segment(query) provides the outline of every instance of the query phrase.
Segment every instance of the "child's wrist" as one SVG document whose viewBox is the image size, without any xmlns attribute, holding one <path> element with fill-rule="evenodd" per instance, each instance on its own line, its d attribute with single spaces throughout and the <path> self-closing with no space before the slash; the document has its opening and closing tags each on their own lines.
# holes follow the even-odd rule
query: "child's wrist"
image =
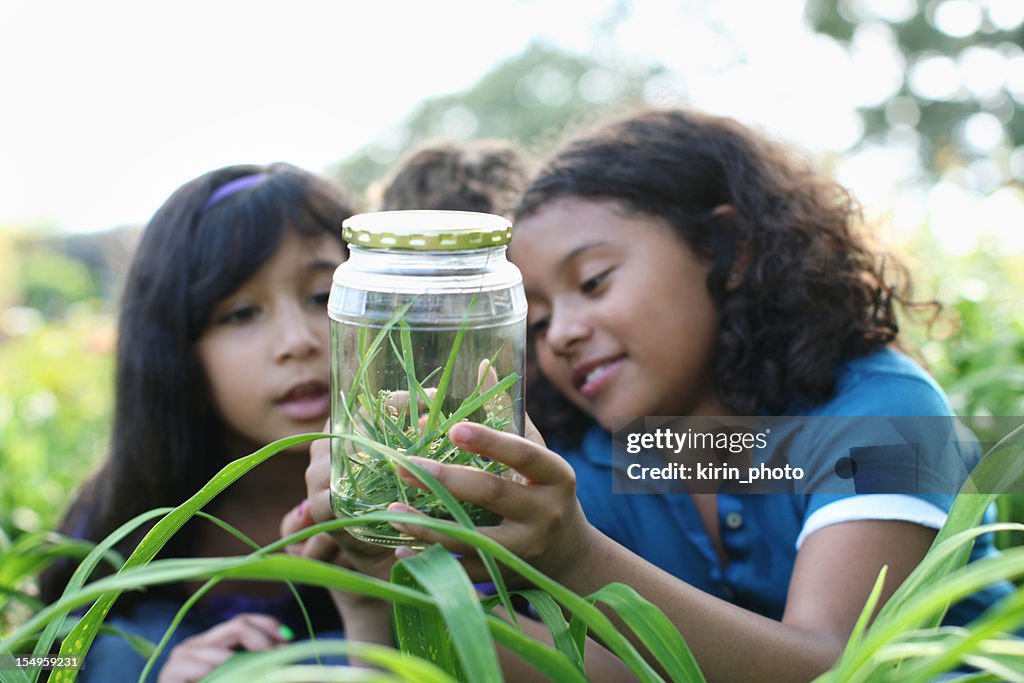
<svg viewBox="0 0 1024 683">
<path fill-rule="evenodd" d="M 615 580 L 610 578 L 607 570 L 614 565 L 614 546 L 618 545 L 599 530 L 588 523 L 587 527 L 588 535 L 584 546 L 580 553 L 580 561 L 574 574 L 578 579 L 578 586 L 573 589 L 578 593 L 588 594 Z"/>
<path fill-rule="evenodd" d="M 557 567 L 553 568 L 549 576 L 569 588 L 573 583 L 577 583 L 577 579 L 598 561 L 596 557 L 599 551 L 601 540 L 604 536 L 584 518 L 578 532 L 572 534 L 575 538 L 570 550 L 562 554 L 562 560 Z"/>
<path fill-rule="evenodd" d="M 386 613 L 390 611 L 391 603 L 385 600 L 341 591 L 331 591 L 332 599 L 344 618 L 347 615 L 354 616 L 375 615 L 381 612 Z"/>
</svg>

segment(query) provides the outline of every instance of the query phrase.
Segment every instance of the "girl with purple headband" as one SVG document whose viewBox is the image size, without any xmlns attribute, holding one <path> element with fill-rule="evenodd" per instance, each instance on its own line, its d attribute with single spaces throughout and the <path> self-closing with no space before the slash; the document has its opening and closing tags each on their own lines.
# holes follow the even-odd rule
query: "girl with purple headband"
<svg viewBox="0 0 1024 683">
<path fill-rule="evenodd" d="M 334 270 L 348 253 L 340 238 L 340 223 L 354 211 L 349 201 L 326 181 L 289 164 L 237 165 L 209 172 L 181 186 L 159 209 L 144 230 L 128 274 L 119 317 L 115 409 L 109 456 L 71 504 L 60 529 L 69 535 L 98 542 L 127 520 L 154 507 L 178 505 L 202 487 L 228 462 L 285 436 L 321 430 L 329 411 L 329 351 L 326 303 Z M 283 642 L 304 625 L 295 599 L 281 583 L 224 582 L 205 595 L 188 613 L 158 664 L 160 682 L 196 680 L 240 649 L 267 649 Z M 215 499 L 207 510 L 263 546 L 280 538 L 279 523 L 304 496 L 308 446 L 299 446 L 263 463 Z M 122 595 L 107 623 L 156 642 L 197 585 L 176 584 Z M 136 680 L 146 661 L 123 640 L 106 634 L 95 641 L 80 673 L 85 681 Z M 249 547 L 207 521 L 193 520 L 171 539 L 161 557 L 218 556 L 248 553 Z M 319 633 L 341 628 L 330 601 L 317 596 L 306 600 Z M 58 598 L 74 567 L 70 563 L 54 565 L 43 577 L 43 597 L 49 602 Z M 149 528 L 143 528 L 117 545 L 126 556 Z"/>
</svg>

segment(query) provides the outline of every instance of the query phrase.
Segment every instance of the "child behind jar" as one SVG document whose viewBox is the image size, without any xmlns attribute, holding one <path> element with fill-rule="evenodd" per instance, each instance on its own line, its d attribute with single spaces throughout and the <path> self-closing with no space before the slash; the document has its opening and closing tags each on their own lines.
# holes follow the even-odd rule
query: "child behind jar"
<svg viewBox="0 0 1024 683">
<path fill-rule="evenodd" d="M 327 411 L 328 361 L 326 301 L 333 269 L 346 257 L 339 224 L 354 211 L 342 193 L 324 180 L 288 164 L 232 166 L 209 172 L 181 186 L 159 209 L 143 231 L 128 274 L 120 310 L 114 417 L 109 456 L 73 501 L 60 529 L 68 535 L 98 542 L 129 519 L 154 507 L 179 505 L 210 480 L 228 462 L 281 437 L 321 430 Z M 171 650 L 171 668 L 205 666 L 197 652 L 226 657 L 236 648 L 260 649 L 282 642 L 278 625 L 301 626 L 294 600 L 282 585 L 222 582 L 190 611 L 157 666 L 163 664 Z M 217 497 L 206 510 L 230 522 L 261 545 L 277 539 L 280 519 L 304 495 L 305 448 L 273 457 Z M 157 642 L 177 610 L 198 586 L 175 584 L 120 596 L 110 623 Z M 136 680 L 144 662 L 123 640 L 102 635 L 92 646 L 82 672 L 88 680 Z M 159 557 L 245 554 L 251 549 L 206 522 L 194 521 L 175 534 Z M 74 566 L 59 563 L 43 576 L 43 599 L 57 599 Z M 143 536 L 144 528 L 117 544 L 126 557 Z M 332 610 L 326 610 L 322 625 L 339 627 Z"/>
</svg>

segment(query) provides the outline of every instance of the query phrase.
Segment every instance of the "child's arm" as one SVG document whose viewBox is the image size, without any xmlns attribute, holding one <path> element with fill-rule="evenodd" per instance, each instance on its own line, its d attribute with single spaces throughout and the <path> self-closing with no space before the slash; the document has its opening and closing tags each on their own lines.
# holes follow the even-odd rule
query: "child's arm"
<svg viewBox="0 0 1024 683">
<path fill-rule="evenodd" d="M 336 534 L 319 534 L 287 549 L 289 553 L 333 563 L 381 579 L 388 580 L 395 559 L 393 550 L 360 542 L 342 530 Z M 306 472 L 308 497 L 281 521 L 281 535 L 287 536 L 313 524 L 334 519 L 330 503 L 330 446 L 328 440 L 320 440 L 311 445 L 311 463 Z M 394 644 L 390 621 L 391 606 L 388 602 L 351 593 L 331 590 L 330 595 L 342 618 L 346 640 L 388 645 Z"/>
<path fill-rule="evenodd" d="M 394 549 L 363 543 L 344 532 L 332 535 L 320 534 L 309 539 L 303 544 L 289 547 L 288 552 L 331 562 L 386 580 L 396 559 Z M 388 602 L 349 593 L 331 591 L 332 598 L 341 615 L 347 640 L 395 646 L 390 621 L 391 606 Z M 283 537 L 315 523 L 334 519 L 329 497 L 330 455 L 329 443 L 325 440 L 314 443 L 311 449 L 311 463 L 306 473 L 309 498 L 297 507 L 282 520 L 281 531 Z M 632 679 L 629 671 L 617 658 L 596 642 L 587 641 L 585 667 L 593 682 L 624 683 Z M 546 680 L 527 662 L 502 646 L 498 650 L 503 671 L 508 679 L 522 682 Z M 541 623 L 519 615 L 519 621 L 524 631 L 535 639 L 553 646 L 550 631 Z"/>
<path fill-rule="evenodd" d="M 807 539 L 799 552 L 782 623 L 766 618 L 709 595 L 673 577 L 609 539 L 588 523 L 575 497 L 575 478 L 570 465 L 535 441 L 464 422 L 452 428 L 449 436 L 454 444 L 507 464 L 527 478 L 524 484 L 477 470 L 417 460 L 458 498 L 484 506 L 505 517 L 501 525 L 483 531 L 564 585 L 584 596 L 615 580 L 629 584 L 664 611 L 683 635 L 710 680 L 740 680 L 807 681 L 826 670 L 837 659 L 883 563 L 889 566 L 883 599 L 888 597 L 923 557 L 935 533 L 930 529 L 902 522 L 864 521 L 850 522 L 820 529 Z M 435 532 L 403 525 L 401 530 L 428 542 L 440 542 L 455 551 L 468 555 L 467 548 Z M 468 557 L 462 560 L 474 578 L 483 576 L 479 562 Z"/>
</svg>

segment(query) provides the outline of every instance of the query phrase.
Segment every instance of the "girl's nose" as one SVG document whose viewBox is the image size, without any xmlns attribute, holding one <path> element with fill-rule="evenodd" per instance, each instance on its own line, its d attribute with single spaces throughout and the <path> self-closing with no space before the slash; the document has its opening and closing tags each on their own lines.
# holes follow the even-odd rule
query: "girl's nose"
<svg viewBox="0 0 1024 683">
<path fill-rule="evenodd" d="M 546 336 L 546 340 L 553 352 L 559 355 L 571 355 L 581 343 L 592 335 L 592 328 L 590 324 L 578 311 L 573 313 L 566 311 L 552 312 Z"/>
<path fill-rule="evenodd" d="M 275 353 L 275 359 L 279 362 L 287 360 L 302 359 L 321 353 L 324 349 L 324 342 L 317 333 L 314 320 L 297 308 L 283 313 L 278 327 L 279 331 Z"/>
</svg>

